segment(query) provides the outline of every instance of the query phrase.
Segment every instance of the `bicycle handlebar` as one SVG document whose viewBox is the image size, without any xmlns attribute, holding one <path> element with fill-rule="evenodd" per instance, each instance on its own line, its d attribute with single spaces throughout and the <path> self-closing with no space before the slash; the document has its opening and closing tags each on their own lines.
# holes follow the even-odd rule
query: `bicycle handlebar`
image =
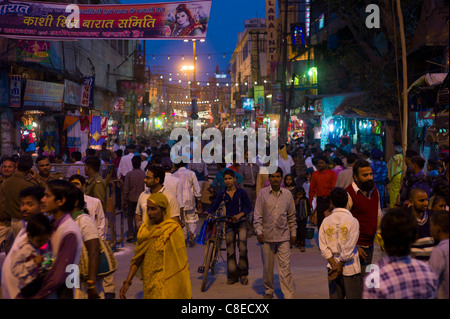
<svg viewBox="0 0 450 319">
<path fill-rule="evenodd" d="M 227 221 L 232 219 L 230 217 L 225 215 L 226 216 L 219 216 L 211 214 L 208 214 L 207 219 L 209 221 L 219 221 L 217 222 L 223 221 Z"/>
</svg>

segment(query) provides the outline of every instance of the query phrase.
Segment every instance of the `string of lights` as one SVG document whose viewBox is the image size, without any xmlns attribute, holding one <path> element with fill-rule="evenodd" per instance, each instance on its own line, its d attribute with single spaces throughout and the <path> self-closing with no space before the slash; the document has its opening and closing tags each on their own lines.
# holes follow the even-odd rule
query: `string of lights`
<svg viewBox="0 0 450 319">
<path fill-rule="evenodd" d="M 202 84 L 206 84 L 206 86 L 210 86 L 227 87 L 243 85 L 248 86 L 251 84 L 248 82 L 232 82 L 234 81 L 226 82 L 215 82 L 215 83 L 208 81 L 198 81 L 196 82 L 197 86 L 201 86 Z M 174 79 L 173 77 L 160 75 L 160 79 L 167 79 L 169 83 L 170 82 L 173 82 L 173 84 L 179 83 L 180 84 L 184 84 L 191 85 L 196 84 L 191 81 L 184 80 L 178 79 Z M 261 85 L 266 84 L 271 84 L 271 82 L 265 79 Z M 258 82 L 254 82 L 253 85 L 258 85 Z M 158 85 L 158 83 L 154 83 L 151 85 Z"/>
</svg>

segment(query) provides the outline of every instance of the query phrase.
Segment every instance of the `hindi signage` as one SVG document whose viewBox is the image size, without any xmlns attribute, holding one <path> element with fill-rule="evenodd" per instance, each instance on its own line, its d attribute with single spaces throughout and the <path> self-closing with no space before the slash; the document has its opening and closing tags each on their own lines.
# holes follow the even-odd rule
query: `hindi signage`
<svg viewBox="0 0 450 319">
<path fill-rule="evenodd" d="M 31 80 L 27 80 L 26 85 L 24 96 L 24 100 L 23 105 L 29 107 L 33 107 L 46 109 L 54 111 L 59 111 L 62 109 L 64 89 L 64 84 L 40 81 Z"/>
<path fill-rule="evenodd" d="M 277 40 L 277 12 L 276 14 L 277 0 L 266 0 L 266 20 L 267 42 L 267 53 L 268 51 L 267 62 L 268 66 L 267 67 L 270 74 L 270 67 L 271 63 L 278 61 L 276 56 Z"/>
<path fill-rule="evenodd" d="M 61 3 L 50 3 L 0 0 L 0 36 L 5 36 L 18 38 L 63 39 L 205 39 L 206 35 L 212 0 L 203 0 L 168 3 L 140 4 L 82 4 L 72 5 Z"/>
<path fill-rule="evenodd" d="M 9 103 L 10 107 L 12 107 L 17 108 L 21 106 L 21 83 L 22 83 L 20 75 L 11 75 L 10 78 L 9 99 Z"/>
</svg>

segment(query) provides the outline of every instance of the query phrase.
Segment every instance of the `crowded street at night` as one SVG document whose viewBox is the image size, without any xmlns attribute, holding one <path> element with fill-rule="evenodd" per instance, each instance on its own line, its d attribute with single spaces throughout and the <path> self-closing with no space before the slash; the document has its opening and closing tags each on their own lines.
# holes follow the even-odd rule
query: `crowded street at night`
<svg viewBox="0 0 450 319">
<path fill-rule="evenodd" d="M 386 299 L 449 299 L 449 90 L 448 1 L 391 0 L 387 1 L 301 0 L 194 0 L 188 1 L 138 0 L 18 1 L 0 0 L 0 303 L 10 299 L 83 299 L 126 300 L 171 299 L 167 314 L 177 318 L 186 315 L 224 316 L 241 314 L 272 317 L 295 306 L 287 300 Z"/>
</svg>

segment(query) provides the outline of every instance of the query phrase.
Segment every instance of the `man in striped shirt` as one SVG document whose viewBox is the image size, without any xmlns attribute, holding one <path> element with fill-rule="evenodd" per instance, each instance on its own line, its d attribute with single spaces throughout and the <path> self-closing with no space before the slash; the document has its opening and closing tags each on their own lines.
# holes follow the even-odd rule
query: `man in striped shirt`
<svg viewBox="0 0 450 319">
<path fill-rule="evenodd" d="M 428 196 L 426 191 L 419 188 L 415 188 L 410 191 L 409 197 L 410 203 L 410 209 L 416 218 L 418 226 L 418 236 L 416 241 L 412 244 L 411 249 L 412 256 L 417 259 L 424 261 L 428 261 L 434 248 L 436 245 L 430 231 L 430 227 L 431 211 L 427 209 L 428 205 Z"/>
</svg>

